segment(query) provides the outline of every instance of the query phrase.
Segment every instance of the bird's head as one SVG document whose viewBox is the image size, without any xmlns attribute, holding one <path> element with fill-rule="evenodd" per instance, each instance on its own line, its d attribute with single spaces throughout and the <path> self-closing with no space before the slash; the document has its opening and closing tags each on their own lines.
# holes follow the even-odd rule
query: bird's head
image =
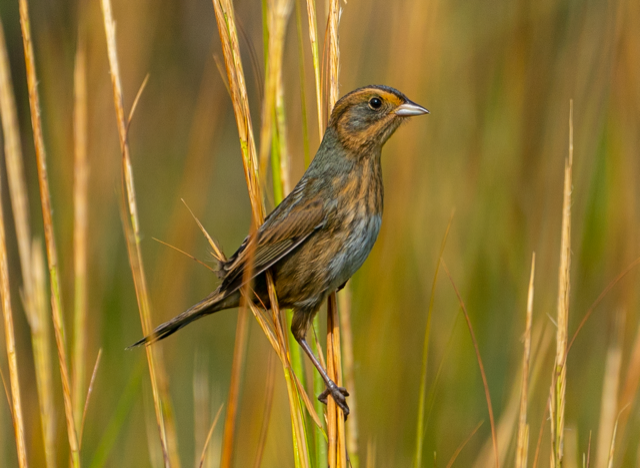
<svg viewBox="0 0 640 468">
<path fill-rule="evenodd" d="M 361 151 L 367 148 L 381 147 L 395 131 L 401 123 L 409 117 L 430 113 L 427 109 L 409 100 L 404 94 L 393 88 L 380 85 L 373 85 L 357 89 L 342 97 L 335 105 L 330 118 L 329 125 L 336 133 L 343 146 L 356 151 Z"/>
</svg>

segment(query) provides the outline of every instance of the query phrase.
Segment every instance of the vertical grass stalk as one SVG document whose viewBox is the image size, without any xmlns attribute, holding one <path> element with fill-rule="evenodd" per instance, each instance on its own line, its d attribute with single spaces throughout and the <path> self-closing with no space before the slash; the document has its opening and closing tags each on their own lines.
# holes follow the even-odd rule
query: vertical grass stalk
<svg viewBox="0 0 640 468">
<path fill-rule="evenodd" d="M 316 95 L 316 104 L 319 142 L 321 142 L 324 134 L 323 105 L 323 98 L 321 76 L 321 67 L 318 50 L 317 17 L 315 0 L 306 0 L 309 32 L 309 37 L 311 48 L 313 71 L 314 69 L 314 80 Z M 317 466 L 327 466 L 327 447 L 325 439 L 320 431 L 314 431 L 314 440 L 316 463 Z M 325 386 L 324 382 L 318 373 L 314 371 L 313 378 L 313 388 L 314 394 L 318 394 L 325 390 Z M 315 398 L 315 410 L 321 414 L 325 410 L 322 404 Z M 319 330 L 319 317 L 317 314 L 313 321 L 313 330 Z"/>
<path fill-rule="evenodd" d="M 238 312 L 231 374 L 229 395 L 227 401 L 227 411 L 224 428 L 223 439 L 223 447 L 220 464 L 221 468 L 230 468 L 232 463 L 234 440 L 239 401 L 240 383 L 246 359 L 247 342 L 248 334 L 248 313 L 246 305 L 242 305 Z"/>
<path fill-rule="evenodd" d="M 327 423 L 329 438 L 328 458 L 330 467 L 343 468 L 347 468 L 347 458 L 344 414 L 341 408 L 337 405 L 333 399 L 329 397 L 327 400 Z M 329 296 L 327 311 L 328 320 L 327 345 L 327 372 L 329 376 L 338 386 L 342 386 L 342 369 L 340 339 L 340 332 L 338 314 L 338 310 L 335 292 Z"/>
<path fill-rule="evenodd" d="M 33 284 L 31 272 L 31 232 L 29 222 L 29 204 L 27 192 L 27 185 L 24 172 L 23 159 L 15 98 L 12 85 L 10 67 L 3 27 L 0 21 L 0 117 L 2 124 L 2 134 L 4 145 L 4 154 L 7 171 L 7 178 L 16 233 L 23 283 L 23 293 L 26 312 L 29 314 L 33 291 Z"/>
<path fill-rule="evenodd" d="M 264 36 L 268 38 L 266 62 L 267 66 L 265 84 L 261 144 L 261 158 L 266 157 L 267 145 L 271 138 L 271 154 L 274 201 L 277 206 L 291 190 L 289 167 L 289 156 L 287 148 L 287 138 L 282 76 L 282 65 L 286 28 L 294 3 L 289 0 L 271 2 L 266 15 L 268 32 Z M 281 329 L 283 345 L 287 345 L 289 361 L 285 366 L 287 383 L 293 398 L 297 393 L 293 380 L 294 376 L 298 376 L 304 389 L 304 363 L 300 347 L 294 342 L 291 334 L 287 332 L 291 317 L 291 311 L 286 311 L 284 320 L 278 312 L 273 314 L 274 323 L 278 322 Z M 303 415 L 297 414 L 292 428 L 294 432 L 294 445 L 298 446 L 297 450 L 301 455 L 304 451 L 305 463 L 309 464 L 308 441 Z M 291 406 L 291 410 L 297 412 L 301 411 L 300 402 Z M 271 129 L 271 137 L 267 133 L 267 124 Z M 273 120 L 265 119 L 264 116 L 272 116 Z M 298 463 L 302 463 L 302 459 L 296 456 Z"/>
<path fill-rule="evenodd" d="M 309 37 L 311 46 L 313 66 L 315 79 L 316 100 L 319 137 L 321 142 L 324 133 L 323 118 L 323 102 L 321 76 L 321 67 L 318 50 L 317 17 L 315 0 L 307 0 L 307 10 L 309 26 Z"/>
<path fill-rule="evenodd" d="M 625 311 L 617 310 L 613 318 L 613 325 L 610 337 L 610 343 L 606 355 L 601 401 L 596 450 L 595 467 L 609 466 L 614 455 L 609 451 L 613 446 L 616 426 L 618 421 L 620 404 L 618 398 L 623 355 Z"/>
<path fill-rule="evenodd" d="M 102 7 L 113 91 L 114 102 L 119 139 L 122 156 L 122 172 L 129 218 L 129 222 L 123 221 L 128 250 L 129 261 L 133 276 L 142 327 L 143 335 L 147 335 L 152 331 L 150 312 L 150 305 L 140 246 L 140 234 L 137 205 L 129 148 L 127 140 L 127 130 L 128 124 L 125 117 L 115 35 L 115 25 L 112 14 L 110 0 L 101 0 Z M 173 437 L 175 430 L 167 430 L 167 425 L 173 424 L 171 418 L 165 418 L 164 408 L 170 410 L 170 402 L 165 385 L 158 385 L 165 373 L 154 347 L 145 347 L 151 382 L 155 413 L 165 465 L 179 466 L 179 459 L 177 453 L 177 441 Z"/>
<path fill-rule="evenodd" d="M 339 308 L 339 316 L 342 339 L 342 355 L 344 359 L 344 375 L 345 387 L 349 390 L 350 396 L 349 406 L 350 410 L 349 418 L 346 422 L 346 450 L 349 455 L 350 464 L 352 468 L 359 468 L 360 464 L 359 455 L 359 442 L 357 400 L 356 396 L 353 347 L 353 340 L 351 322 L 351 291 L 349 287 L 345 287 L 338 296 Z"/>
<path fill-rule="evenodd" d="M 258 163 L 246 88 L 245 78 L 241 60 L 233 6 L 230 0 L 212 0 L 224 56 L 225 65 L 240 142 L 243 161 L 243 167 L 247 183 L 252 211 L 254 226 L 260 226 L 264 218 L 264 206 L 259 185 Z"/>
<path fill-rule="evenodd" d="M 27 460 L 21 397 L 20 390 L 18 364 L 15 345 L 15 339 L 13 323 L 13 313 L 11 303 L 8 263 L 7 256 L 5 233 L 5 227 L 2 198 L 0 189 L 0 294 L 2 297 L 2 309 L 4 321 L 5 337 L 5 342 L 9 367 L 9 373 L 11 393 L 11 411 L 18 456 L 18 461 L 21 468 L 27 468 Z"/>
<path fill-rule="evenodd" d="M 442 261 L 442 265 L 453 287 L 466 321 L 474 348 L 480 371 L 483 383 L 491 427 L 492 441 L 496 468 L 500 468 L 500 461 L 496 428 L 490 394 L 487 380 L 477 341 L 466 307 L 449 271 L 443 259 Z"/>
<path fill-rule="evenodd" d="M 302 121 L 303 143 L 304 165 L 305 168 L 309 166 L 310 162 L 309 135 L 308 132 L 308 125 L 306 105 L 306 90 L 304 50 L 302 24 L 302 19 L 300 3 L 303 0 L 295 0 L 296 23 L 296 27 L 298 42 L 300 85 L 301 113 Z"/>
<path fill-rule="evenodd" d="M 243 164 L 253 215 L 252 231 L 264 221 L 264 207 L 258 168 L 258 163 L 248 102 L 244 75 L 238 43 L 233 7 L 229 0 L 214 0 L 213 5 L 223 50 L 225 64 L 239 136 L 243 158 Z M 293 441 L 296 467 L 309 467 L 309 459 L 303 415 L 301 409 L 296 380 L 291 369 L 286 341 L 277 300 L 271 277 L 267 274 L 268 285 L 275 337 L 259 312 L 255 311 L 250 300 L 246 301 L 251 308 L 282 361 L 287 385 L 293 429 Z M 282 61 L 282 42 L 284 35 L 286 20 L 291 10 L 291 0 L 283 0 L 279 2 L 269 3 L 266 20 L 269 29 L 268 42 L 267 76 L 265 83 L 265 98 L 263 103 L 261 137 L 261 161 L 265 160 L 271 145 L 274 112 L 273 107 L 276 101 L 278 81 Z M 225 446 L 230 445 L 230 441 L 225 439 Z M 244 291 L 245 298 L 249 291 Z"/>
<path fill-rule="evenodd" d="M 19 5 L 25 59 L 31 118 L 36 156 L 45 238 L 50 280 L 52 312 L 58 357 L 63 389 L 63 396 L 68 439 L 71 455 L 71 463 L 75 468 L 80 466 L 79 446 L 73 412 L 73 407 L 66 347 L 65 329 L 64 325 L 59 280 L 58 264 L 53 223 L 51 202 L 46 163 L 46 155 L 42 131 L 41 114 L 37 84 L 34 55 L 27 1 L 20 0 Z"/>
<path fill-rule="evenodd" d="M 527 423 L 527 406 L 529 390 L 529 376 L 531 345 L 532 323 L 532 315 L 534 288 L 535 266 L 535 253 L 533 253 L 532 258 L 527 300 L 526 319 L 524 339 L 523 368 L 522 366 L 522 384 L 520 404 L 520 410 L 516 451 L 516 468 L 526 468 L 527 463 L 529 436 L 529 426 Z"/>
<path fill-rule="evenodd" d="M 338 28 L 340 11 L 338 0 L 331 0 L 329 6 L 329 13 L 326 36 L 328 41 L 325 47 L 328 51 L 328 80 L 329 84 L 327 114 L 332 110 L 339 97 L 339 49 Z M 328 398 L 327 413 L 327 429 L 329 436 L 328 460 L 330 467 L 346 468 L 346 440 L 344 414 L 332 398 Z M 340 338 L 338 323 L 336 293 L 334 292 L 329 295 L 327 310 L 327 371 L 330 377 L 339 387 L 342 376 Z"/>
<path fill-rule="evenodd" d="M 72 364 L 72 388 L 74 412 L 76 427 L 80 427 L 82 417 L 85 389 L 87 288 L 87 265 L 88 189 L 87 136 L 87 101 L 86 78 L 86 54 L 83 40 L 80 36 L 76 53 L 74 76 L 74 186 L 73 190 L 74 206 L 74 276 L 75 286 L 73 359 Z"/>
<path fill-rule="evenodd" d="M 557 321 L 555 373 L 556 377 L 554 392 L 552 399 L 552 446 L 551 467 L 561 468 L 563 460 L 563 441 L 566 386 L 566 360 L 570 287 L 571 243 L 571 203 L 572 181 L 573 147 L 573 103 L 571 99 L 570 104 L 569 129 L 569 153 L 565 161 L 562 219 L 562 229 L 559 274 L 559 283 L 557 303 Z"/>
<path fill-rule="evenodd" d="M 11 79 L 8 56 L 2 23 L 0 21 L 0 115 L 4 145 L 4 151 L 10 195 L 11 199 L 23 277 L 23 290 L 25 311 L 28 319 L 33 309 L 33 278 L 31 272 L 30 238 L 28 201 L 22 161 L 22 155 L 14 94 Z M 5 321 L 6 344 L 9 362 L 11 393 L 12 400 L 11 407 L 13 418 L 15 439 L 18 451 L 19 464 L 23 467 L 27 464 L 19 385 L 17 361 L 15 350 L 13 327 L 13 317 L 9 292 L 6 252 L 4 221 L 0 212 L 0 222 L 2 231 L 1 262 L 3 312 Z M 43 436 L 46 421 L 42 415 Z M 3 207 L 0 194 L 0 211 Z"/>
<path fill-rule="evenodd" d="M 454 213 L 452 212 L 444 235 L 441 244 L 431 289 L 425 329 L 425 335 L 423 343 L 423 348 L 421 374 L 418 408 L 418 416 L 416 434 L 415 468 L 420 468 L 422 465 L 422 456 L 425 431 L 425 412 L 427 389 L 427 376 L 429 353 L 429 348 L 431 325 L 432 314 L 435 297 L 435 290 L 440 266 L 447 239 L 452 222 Z"/>
<path fill-rule="evenodd" d="M 56 421 L 53 387 L 53 375 L 51 357 L 51 329 L 47 304 L 47 293 L 46 270 L 41 243 L 34 240 L 31 250 L 32 260 L 33 299 L 30 303 L 30 311 L 28 317 L 30 326 L 39 404 L 39 408 L 44 445 L 46 464 L 47 468 L 56 468 L 56 447 L 55 443 Z"/>
</svg>

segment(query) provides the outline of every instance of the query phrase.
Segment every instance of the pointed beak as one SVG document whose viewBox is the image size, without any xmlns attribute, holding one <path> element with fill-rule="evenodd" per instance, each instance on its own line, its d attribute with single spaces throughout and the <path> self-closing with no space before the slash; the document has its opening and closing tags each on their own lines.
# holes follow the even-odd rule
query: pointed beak
<svg viewBox="0 0 640 468">
<path fill-rule="evenodd" d="M 425 108 L 411 101 L 407 101 L 407 102 L 401 105 L 396 109 L 394 113 L 399 116 L 407 117 L 410 116 L 415 116 L 425 114 L 429 114 L 429 111 Z"/>
</svg>

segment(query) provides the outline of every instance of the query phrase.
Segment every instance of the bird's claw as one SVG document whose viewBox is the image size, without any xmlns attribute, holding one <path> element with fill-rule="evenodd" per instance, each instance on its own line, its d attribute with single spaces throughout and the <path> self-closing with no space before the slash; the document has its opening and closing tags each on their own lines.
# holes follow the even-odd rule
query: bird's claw
<svg viewBox="0 0 640 468">
<path fill-rule="evenodd" d="M 326 405 L 327 403 L 327 398 L 330 394 L 336 403 L 342 410 L 344 415 L 346 421 L 350 411 L 345 398 L 349 396 L 349 392 L 343 387 L 338 387 L 335 383 L 331 382 L 332 385 L 328 385 L 324 391 L 317 397 L 319 401 Z"/>
</svg>

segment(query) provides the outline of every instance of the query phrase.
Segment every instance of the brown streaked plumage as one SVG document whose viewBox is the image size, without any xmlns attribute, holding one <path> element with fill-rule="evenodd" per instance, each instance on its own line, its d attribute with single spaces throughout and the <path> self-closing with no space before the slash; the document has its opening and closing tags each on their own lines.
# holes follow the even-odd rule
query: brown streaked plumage
<svg viewBox="0 0 640 468">
<path fill-rule="evenodd" d="M 245 281 L 252 281 L 257 305 L 269 306 L 265 272 L 272 271 L 280 307 L 293 308 L 292 333 L 324 378 L 327 388 L 319 397 L 323 402 L 330 393 L 347 416 L 349 411 L 346 401 L 347 391 L 336 386 L 319 363 L 305 340 L 306 333 L 314 316 L 328 295 L 343 286 L 364 262 L 377 238 L 382 218 L 383 200 L 383 186 L 380 160 L 382 146 L 407 117 L 428 113 L 426 109 L 412 102 L 397 90 L 384 86 L 366 86 L 347 94 L 336 103 L 324 136 L 315 158 L 295 188 L 273 211 L 252 237 L 247 237 L 233 256 L 221 264 L 219 274 L 222 279 L 220 286 L 203 300 L 178 316 L 156 328 L 153 333 L 133 345 L 150 344 L 168 336 L 200 317 L 239 305 L 241 288 Z M 251 260 L 251 278 L 245 278 L 245 270 Z"/>
</svg>

